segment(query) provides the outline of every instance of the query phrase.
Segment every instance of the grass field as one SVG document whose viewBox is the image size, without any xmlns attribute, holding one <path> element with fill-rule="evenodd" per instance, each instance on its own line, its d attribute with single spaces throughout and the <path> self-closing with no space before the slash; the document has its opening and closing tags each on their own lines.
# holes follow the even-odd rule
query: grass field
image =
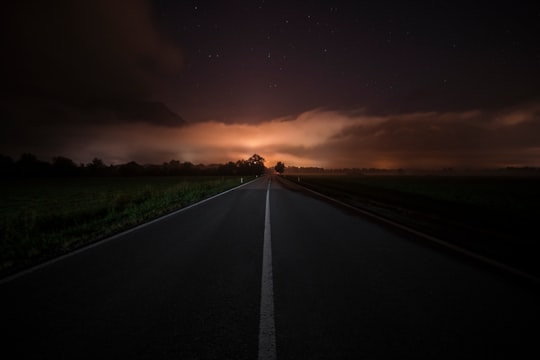
<svg viewBox="0 0 540 360">
<path fill-rule="evenodd" d="M 365 176 L 330 175 L 315 176 L 301 176 L 301 182 L 345 191 L 352 194 L 391 200 L 398 193 L 407 194 L 439 201 L 464 205 L 469 205 L 496 210 L 518 213 L 523 216 L 528 216 L 540 213 L 537 209 L 540 198 L 540 178 L 530 177 L 517 177 L 501 176 L 497 177 L 469 176 Z M 297 177 L 289 176 L 293 180 L 297 180 Z"/>
<path fill-rule="evenodd" d="M 0 275 L 23 268 L 111 235 L 190 204 L 240 184 L 240 177 L 141 177 L 119 178 L 12 179 L 0 182 Z"/>
<path fill-rule="evenodd" d="M 540 218 L 540 177 L 492 176 L 429 176 L 393 175 L 300 175 L 300 183 L 307 187 L 358 207 L 366 209 L 463 247 L 528 270 L 540 274 L 540 242 L 537 237 L 538 222 Z M 298 183 L 298 176 L 289 175 L 287 179 Z"/>
</svg>

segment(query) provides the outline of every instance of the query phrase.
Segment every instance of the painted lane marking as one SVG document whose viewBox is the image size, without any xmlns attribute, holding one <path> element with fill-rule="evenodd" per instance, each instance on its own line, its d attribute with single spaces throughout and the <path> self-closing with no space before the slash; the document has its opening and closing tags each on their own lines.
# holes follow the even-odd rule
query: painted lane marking
<svg viewBox="0 0 540 360">
<path fill-rule="evenodd" d="M 259 328 L 258 360 L 273 360 L 277 359 L 276 349 L 274 313 L 273 286 L 272 259 L 271 242 L 270 206 L 269 199 L 271 179 L 268 184 L 266 196 L 265 222 L 264 233 L 263 256 L 262 268 L 261 285 L 260 317 Z"/>
</svg>

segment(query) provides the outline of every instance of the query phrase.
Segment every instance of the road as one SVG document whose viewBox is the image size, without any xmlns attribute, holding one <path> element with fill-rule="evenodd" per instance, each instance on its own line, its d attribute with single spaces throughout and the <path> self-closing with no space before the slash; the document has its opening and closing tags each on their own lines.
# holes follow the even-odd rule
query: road
<svg viewBox="0 0 540 360">
<path fill-rule="evenodd" d="M 95 359 L 100 358 L 164 359 L 256 359 L 260 354 L 281 359 L 389 359 L 524 358 L 528 350 L 534 352 L 526 358 L 537 358 L 540 323 L 538 285 L 523 281 L 415 238 L 297 191 L 285 188 L 277 181 L 264 177 L 237 189 L 0 284 L 0 316 L 3 332 L 1 344 L 3 354 L 13 353 L 13 358 Z M 275 349 L 259 350 L 260 326 L 274 326 Z M 261 321 L 261 302 L 273 305 L 272 314 Z M 272 260 L 263 270 L 263 256 L 269 256 L 267 248 L 263 248 L 266 233 Z M 271 275 L 270 290 L 262 279 L 265 273 Z"/>
</svg>

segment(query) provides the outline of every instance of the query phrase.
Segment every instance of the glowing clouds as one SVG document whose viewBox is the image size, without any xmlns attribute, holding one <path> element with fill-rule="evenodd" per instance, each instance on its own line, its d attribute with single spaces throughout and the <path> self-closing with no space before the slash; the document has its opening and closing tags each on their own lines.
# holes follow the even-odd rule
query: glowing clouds
<svg viewBox="0 0 540 360">
<path fill-rule="evenodd" d="M 286 150 L 294 148 L 304 151 L 308 151 L 327 142 L 333 136 L 340 132 L 350 120 L 345 118 L 341 118 L 333 113 L 322 113 L 315 116 L 312 112 L 303 114 L 295 119 L 278 119 L 257 124 L 229 124 L 214 122 L 197 123 L 177 130 L 176 135 L 182 148 L 189 149 L 192 154 L 200 154 L 202 158 L 196 161 L 215 161 L 232 160 L 249 156 L 255 152 L 261 154 L 271 161 L 280 157 L 284 161 L 303 162 L 305 166 L 309 163 L 313 165 L 320 161 L 301 156 L 297 153 L 290 153 Z"/>
<path fill-rule="evenodd" d="M 156 126 L 149 123 L 126 124 L 86 129 L 84 138 L 79 138 L 67 147 L 77 150 L 82 162 L 97 156 L 107 161 L 121 162 L 133 160 L 144 163 L 157 163 L 174 159 L 196 163 L 221 163 L 249 158 L 254 152 L 262 155 L 270 165 L 283 160 L 287 165 L 333 167 L 426 168 L 457 167 L 538 166 L 540 122 L 538 112 L 539 106 L 532 106 L 499 113 L 489 113 L 478 111 L 455 113 L 430 113 L 408 114 L 379 117 L 356 113 L 320 110 L 309 111 L 296 117 L 281 118 L 254 124 L 243 123 L 201 122 L 179 127 Z"/>
</svg>

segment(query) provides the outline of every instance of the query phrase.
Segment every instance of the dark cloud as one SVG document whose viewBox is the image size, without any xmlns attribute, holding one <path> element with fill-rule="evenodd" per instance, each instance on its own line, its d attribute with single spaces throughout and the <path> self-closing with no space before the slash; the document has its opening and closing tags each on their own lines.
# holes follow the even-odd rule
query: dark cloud
<svg viewBox="0 0 540 360">
<path fill-rule="evenodd" d="M 20 99 L 0 100 L 0 116 L 2 120 L 2 132 L 0 132 L 0 153 L 9 153 L 15 156 L 24 152 L 33 152 L 49 156 L 55 156 L 59 154 L 67 154 L 71 156 L 82 150 L 81 144 L 94 141 L 104 136 L 106 132 L 111 131 L 110 126 L 124 124 L 129 126 L 144 123 L 167 128 L 181 127 L 187 124 L 184 120 L 161 103 L 135 100 L 111 100 L 81 107 L 68 104 L 58 101 L 22 98 Z M 96 153 L 101 153 L 100 149 L 95 149 Z M 130 139 L 122 139 L 123 143 Z"/>
<path fill-rule="evenodd" d="M 0 16 L 2 31 L 2 55 L 0 66 L 0 152 L 13 156 L 29 151 L 45 157 L 64 155 L 78 161 L 90 161 L 95 155 L 111 162 L 130 161 L 157 162 L 175 159 L 196 162 L 219 162 L 247 158 L 256 151 L 271 161 L 281 160 L 290 165 L 336 167 L 408 167 L 538 165 L 540 121 L 537 6 L 457 6 L 453 3 L 437 2 L 420 11 L 409 5 L 389 6 L 385 3 L 341 2 L 337 8 L 322 4 L 230 2 L 194 5 L 190 2 L 137 0 L 51 1 L 28 0 L 5 3 Z M 199 123 L 187 123 L 168 108 L 168 104 Z"/>
<path fill-rule="evenodd" d="M 504 166 L 538 166 L 538 157 L 540 153 L 540 141 L 537 135 L 540 131 L 540 107 L 533 103 L 504 110 L 490 111 L 475 110 L 463 112 L 439 113 L 435 112 L 376 117 L 371 116 L 349 117 L 351 123 L 319 146 L 312 149 L 311 156 L 331 159 L 336 166 L 412 167 L 429 168 L 450 166 L 482 168 Z"/>
<path fill-rule="evenodd" d="M 191 123 L 181 127 L 158 125 L 145 122 L 94 125 L 86 123 L 79 127 L 59 130 L 54 144 L 44 144 L 49 151 L 47 157 L 63 154 L 72 155 L 77 162 L 88 162 L 96 155 L 108 162 L 120 163 L 133 160 L 145 163 L 159 163 L 173 159 L 198 163 L 225 162 L 249 157 L 252 153 L 260 153 L 271 164 L 282 161 L 289 165 L 334 168 L 349 167 L 404 168 L 439 169 L 444 167 L 467 168 L 490 168 L 510 166 L 538 166 L 540 155 L 540 105 L 530 104 L 504 110 L 490 111 L 481 110 L 441 113 L 436 112 L 378 116 L 374 116 L 361 111 L 334 111 L 318 109 L 303 113 L 293 118 L 278 118 L 256 124 L 244 123 L 203 122 Z M 32 149 L 38 148 L 38 139 Z"/>
<path fill-rule="evenodd" d="M 179 51 L 153 27 L 151 9 L 147 0 L 116 0 L 74 1 L 64 0 L 46 1 L 32 0 L 21 2 L 11 2 L 4 6 L 2 18 L 3 26 L 3 51 L 1 72 L 4 80 L 1 86 L 4 94 L 57 98 L 77 102 L 89 99 L 128 98 L 142 98 L 150 96 L 153 88 L 158 85 L 161 76 L 178 74 L 181 68 L 182 61 Z"/>
<path fill-rule="evenodd" d="M 49 1 L 30 0 L 18 2 L 9 2 L 2 10 L 2 42 L 0 115 L 3 129 L 0 139 L 2 147 L 0 151 L 9 152 L 41 149 L 62 151 L 68 136 L 77 136 L 85 124 L 98 125 L 120 123 L 146 122 L 158 125 L 175 126 L 183 125 L 185 121 L 159 101 L 151 101 L 169 79 L 178 76 L 182 69 L 182 57 L 179 50 L 154 27 L 152 10 L 149 2 L 144 0 L 104 0 L 82 1 L 59 0 Z"/>
</svg>

